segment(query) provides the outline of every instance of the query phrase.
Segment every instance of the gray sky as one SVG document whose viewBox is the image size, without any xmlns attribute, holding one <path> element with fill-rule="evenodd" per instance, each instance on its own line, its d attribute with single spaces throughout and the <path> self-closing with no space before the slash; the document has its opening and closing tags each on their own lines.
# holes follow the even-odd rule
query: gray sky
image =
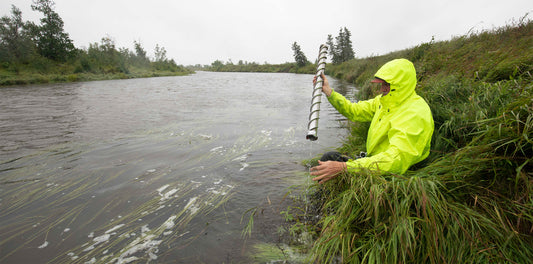
<svg viewBox="0 0 533 264">
<path fill-rule="evenodd" d="M 166 48 L 168 57 L 183 65 L 200 64 L 210 64 L 217 59 L 225 62 L 230 59 L 236 64 L 239 60 L 262 63 L 266 62 L 275 64 L 294 61 L 291 46 L 296 40 L 310 61 L 315 61 L 320 43 L 325 43 L 328 34 L 336 37 L 341 27 L 346 27 L 352 34 L 353 47 L 358 58 L 382 54 L 411 47 L 431 40 L 432 36 L 437 40 L 448 40 L 455 36 L 463 35 L 471 30 L 476 31 L 507 25 L 525 16 L 529 12 L 533 12 L 533 0 L 380 0 L 326 0 L 150 0 L 55 0 L 55 10 L 65 22 L 65 30 L 78 48 L 88 47 L 89 43 L 100 42 L 101 38 L 108 36 L 114 40 L 117 46 L 133 50 L 133 41 L 140 41 L 151 57 L 156 44 Z M 31 0 L 0 0 L 0 16 L 10 15 L 11 5 L 17 6 L 22 12 L 23 19 L 39 22 L 40 13 L 31 10 Z M 527 17 L 533 19 L 532 13 Z"/>
</svg>

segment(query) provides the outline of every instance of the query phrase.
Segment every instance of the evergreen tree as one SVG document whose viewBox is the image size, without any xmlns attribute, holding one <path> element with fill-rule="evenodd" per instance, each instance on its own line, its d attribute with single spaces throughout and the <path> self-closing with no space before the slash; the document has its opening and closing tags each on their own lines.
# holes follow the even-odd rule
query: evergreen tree
<svg viewBox="0 0 533 264">
<path fill-rule="evenodd" d="M 59 14 L 54 11 L 54 7 L 55 3 L 51 0 L 34 0 L 31 6 L 32 10 L 41 12 L 45 16 L 40 20 L 42 25 L 36 25 L 30 22 L 29 26 L 31 29 L 33 41 L 35 42 L 39 53 L 43 56 L 50 59 L 58 61 L 65 61 L 75 49 L 72 41 L 67 33 L 63 30 L 64 23 Z"/>
<path fill-rule="evenodd" d="M 349 30 L 345 27 L 339 30 L 339 35 L 335 38 L 335 42 L 334 44 L 331 35 L 328 35 L 327 43 L 330 47 L 330 53 L 331 59 L 334 64 L 338 64 L 355 58 L 351 40 L 351 34 Z"/>
<path fill-rule="evenodd" d="M 326 44 L 327 44 L 329 49 L 328 50 L 328 55 L 329 59 L 333 61 L 333 59 L 335 56 L 335 45 L 333 41 L 332 35 L 330 33 L 327 38 Z"/>
<path fill-rule="evenodd" d="M 344 26 L 343 44 L 341 53 L 342 55 L 342 62 L 347 61 L 355 58 L 353 49 L 352 45 L 351 36 L 351 32 L 345 27 Z"/>
<path fill-rule="evenodd" d="M 342 54 L 344 43 L 344 33 L 342 28 L 341 28 L 338 35 L 335 39 L 336 42 L 334 50 L 334 54 L 333 63 L 337 64 L 343 62 L 343 54 Z"/>
<path fill-rule="evenodd" d="M 297 65 L 300 67 L 304 66 L 309 63 L 305 55 L 301 50 L 301 47 L 296 43 L 298 42 L 294 42 L 292 46 L 292 49 L 294 53 L 294 57 Z"/>
</svg>

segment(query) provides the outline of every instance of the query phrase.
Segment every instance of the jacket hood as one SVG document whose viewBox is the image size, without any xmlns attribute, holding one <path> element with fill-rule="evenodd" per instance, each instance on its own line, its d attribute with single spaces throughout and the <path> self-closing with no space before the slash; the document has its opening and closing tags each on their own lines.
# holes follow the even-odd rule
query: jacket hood
<svg viewBox="0 0 533 264">
<path fill-rule="evenodd" d="M 417 83 L 415 67 L 414 67 L 413 63 L 406 59 L 396 59 L 386 63 L 376 72 L 375 77 L 380 78 L 390 84 L 390 92 L 386 96 L 382 96 L 381 101 L 385 104 L 391 104 L 396 105 L 401 103 L 415 93 L 415 88 Z"/>
</svg>

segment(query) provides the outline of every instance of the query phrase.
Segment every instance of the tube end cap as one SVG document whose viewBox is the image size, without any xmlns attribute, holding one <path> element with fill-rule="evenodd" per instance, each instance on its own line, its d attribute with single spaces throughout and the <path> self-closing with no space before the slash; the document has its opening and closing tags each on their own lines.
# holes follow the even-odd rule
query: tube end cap
<svg viewBox="0 0 533 264">
<path fill-rule="evenodd" d="M 319 138 L 318 137 L 314 135 L 308 134 L 306 137 L 306 139 L 313 141 L 315 141 Z"/>
</svg>

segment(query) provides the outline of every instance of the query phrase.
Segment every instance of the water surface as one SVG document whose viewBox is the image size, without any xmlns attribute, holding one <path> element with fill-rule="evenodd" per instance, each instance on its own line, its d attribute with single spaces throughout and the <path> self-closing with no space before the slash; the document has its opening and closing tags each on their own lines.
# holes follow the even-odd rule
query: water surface
<svg viewBox="0 0 533 264">
<path fill-rule="evenodd" d="M 253 245 L 259 243 L 281 243 L 276 230 L 284 222 L 280 212 L 289 201 L 283 197 L 291 186 L 309 184 L 308 169 L 301 161 L 337 147 L 345 136 L 341 118 L 323 97 L 318 142 L 305 141 L 312 89 L 312 75 L 200 72 L 189 76 L 9 87 L 0 88 L 0 263 L 146 263 L 248 262 L 253 260 Z M 257 208 L 256 221 L 251 237 L 243 239 L 241 234 L 247 221 L 246 211 Z M 351 97 L 355 88 L 331 80 L 332 86 Z"/>
</svg>

